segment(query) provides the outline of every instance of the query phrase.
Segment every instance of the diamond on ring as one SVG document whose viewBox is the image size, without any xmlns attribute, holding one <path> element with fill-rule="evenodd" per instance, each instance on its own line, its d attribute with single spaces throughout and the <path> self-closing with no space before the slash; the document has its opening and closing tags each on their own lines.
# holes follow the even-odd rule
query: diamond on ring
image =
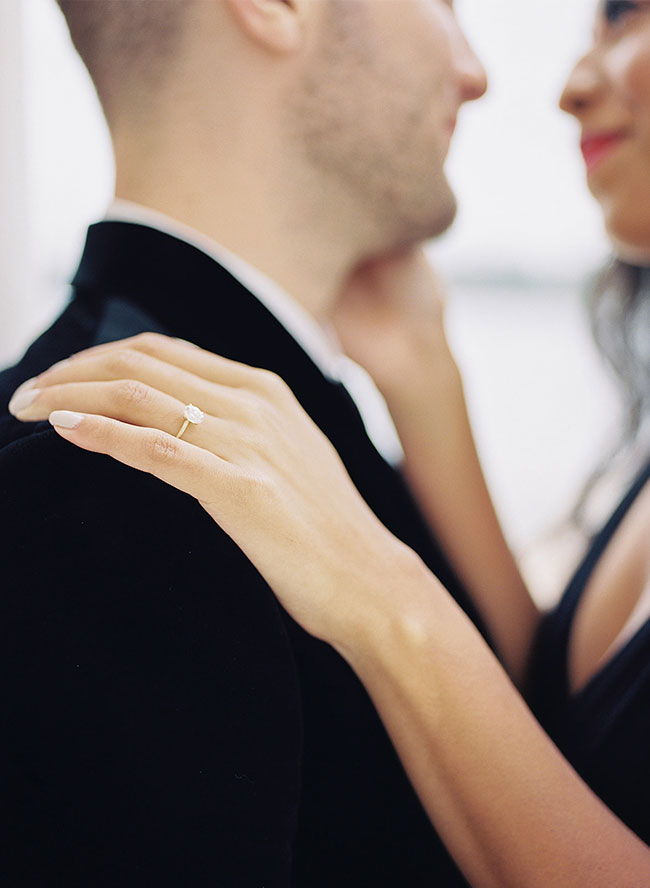
<svg viewBox="0 0 650 888">
<path fill-rule="evenodd" d="M 205 417 L 203 412 L 197 407 L 191 404 L 185 406 L 183 415 L 189 422 L 194 424 L 198 424 L 202 423 Z"/>
<path fill-rule="evenodd" d="M 184 418 L 184 422 L 175 438 L 181 438 L 185 432 L 189 424 L 198 424 L 202 423 L 205 417 L 203 412 L 197 407 L 191 404 L 187 404 L 184 408 L 183 414 Z"/>
</svg>

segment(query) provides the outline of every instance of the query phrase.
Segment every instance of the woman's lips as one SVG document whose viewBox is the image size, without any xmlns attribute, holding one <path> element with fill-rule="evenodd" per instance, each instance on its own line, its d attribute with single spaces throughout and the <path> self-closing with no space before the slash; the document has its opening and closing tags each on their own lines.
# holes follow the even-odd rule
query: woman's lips
<svg viewBox="0 0 650 888">
<path fill-rule="evenodd" d="M 588 172 L 594 170 L 626 137 L 626 133 L 618 131 L 619 132 L 607 132 L 597 133 L 583 138 L 581 144 L 581 148 Z"/>
</svg>

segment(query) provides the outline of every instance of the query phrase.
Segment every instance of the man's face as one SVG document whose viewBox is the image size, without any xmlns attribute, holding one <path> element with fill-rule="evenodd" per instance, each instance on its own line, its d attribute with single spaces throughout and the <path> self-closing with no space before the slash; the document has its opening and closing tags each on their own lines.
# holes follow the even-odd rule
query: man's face
<svg viewBox="0 0 650 888">
<path fill-rule="evenodd" d="M 335 186 L 345 188 L 346 194 L 387 240 L 387 246 L 399 246 L 439 234 L 451 224 L 457 207 L 444 173 L 444 165 L 460 105 L 485 93 L 485 72 L 467 44 L 455 18 L 451 3 L 443 0 L 323 0 L 315 39 L 305 60 L 304 72 L 292 102 L 293 125 L 313 169 Z"/>
</svg>

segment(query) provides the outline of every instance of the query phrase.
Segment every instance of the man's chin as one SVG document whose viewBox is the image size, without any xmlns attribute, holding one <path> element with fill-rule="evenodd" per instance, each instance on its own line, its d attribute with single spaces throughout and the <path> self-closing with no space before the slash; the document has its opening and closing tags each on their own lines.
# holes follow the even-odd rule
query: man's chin
<svg viewBox="0 0 650 888">
<path fill-rule="evenodd" d="M 446 203 L 441 203 L 436 221 L 432 228 L 431 238 L 439 237 L 451 228 L 456 218 L 458 210 L 457 200 L 455 195 L 448 187 L 448 193 Z"/>
<path fill-rule="evenodd" d="M 458 208 L 456 197 L 448 186 L 443 190 L 437 192 L 435 206 L 429 207 L 427 212 L 422 214 L 421 218 L 413 223 L 409 232 L 405 237 L 402 246 L 409 246 L 413 244 L 439 237 L 451 228 L 456 217 Z"/>
<path fill-rule="evenodd" d="M 380 206 L 372 207 L 367 217 L 382 220 L 385 225 L 379 228 L 380 239 L 372 244 L 372 251 L 382 253 L 409 248 L 440 236 L 452 226 L 457 214 L 457 200 L 446 180 L 440 178 L 435 182 L 410 193 L 410 200 L 403 195 L 393 194 L 389 202 L 383 201 Z"/>
</svg>

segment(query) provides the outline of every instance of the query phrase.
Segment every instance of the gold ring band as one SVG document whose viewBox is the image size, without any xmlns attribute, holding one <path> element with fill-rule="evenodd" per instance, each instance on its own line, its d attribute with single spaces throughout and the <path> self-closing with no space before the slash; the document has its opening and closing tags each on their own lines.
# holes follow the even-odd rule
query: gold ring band
<svg viewBox="0 0 650 888">
<path fill-rule="evenodd" d="M 185 419 L 181 427 L 181 428 L 177 434 L 176 437 L 178 439 L 182 438 L 183 435 L 187 428 L 189 424 L 189 420 Z"/>
</svg>

